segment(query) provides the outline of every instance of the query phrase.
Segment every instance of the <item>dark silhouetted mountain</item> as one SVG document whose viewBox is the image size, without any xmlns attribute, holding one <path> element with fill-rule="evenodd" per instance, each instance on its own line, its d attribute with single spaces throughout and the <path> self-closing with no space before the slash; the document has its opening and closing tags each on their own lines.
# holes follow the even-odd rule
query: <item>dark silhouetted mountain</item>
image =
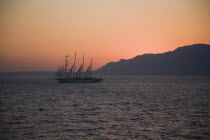
<svg viewBox="0 0 210 140">
<path fill-rule="evenodd" d="M 128 60 L 121 59 L 121 60 L 117 62 L 113 62 L 109 63 L 95 71 L 96 73 L 101 74 L 127 74 L 148 75 L 210 75 L 210 45 L 202 44 L 193 44 L 195 45 L 183 46 L 185 47 L 180 47 L 173 51 L 160 54 L 148 54 L 140 55 Z"/>
</svg>

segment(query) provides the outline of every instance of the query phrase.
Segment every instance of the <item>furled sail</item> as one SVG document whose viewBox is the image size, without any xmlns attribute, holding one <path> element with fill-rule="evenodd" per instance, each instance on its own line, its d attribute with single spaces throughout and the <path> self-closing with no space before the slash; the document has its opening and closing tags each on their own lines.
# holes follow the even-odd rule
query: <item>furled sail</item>
<svg viewBox="0 0 210 140">
<path fill-rule="evenodd" d="M 66 76 L 68 78 L 72 78 L 73 76 L 73 65 L 68 72 Z"/>
<path fill-rule="evenodd" d="M 57 78 L 62 78 L 64 74 L 64 67 L 62 66 L 57 70 L 56 75 Z"/>
<path fill-rule="evenodd" d="M 60 72 L 60 77 L 64 77 L 65 73 L 64 70 L 64 66 L 63 66 Z"/>
<path fill-rule="evenodd" d="M 85 72 L 84 74 L 84 78 L 91 78 L 91 66 L 89 66 Z"/>
<path fill-rule="evenodd" d="M 57 75 L 61 69 L 62 67 L 61 65 L 58 70 L 56 72 L 56 77 Z"/>
<path fill-rule="evenodd" d="M 77 72 L 75 76 L 75 78 L 81 78 L 82 76 L 82 65 L 81 65 Z"/>
</svg>

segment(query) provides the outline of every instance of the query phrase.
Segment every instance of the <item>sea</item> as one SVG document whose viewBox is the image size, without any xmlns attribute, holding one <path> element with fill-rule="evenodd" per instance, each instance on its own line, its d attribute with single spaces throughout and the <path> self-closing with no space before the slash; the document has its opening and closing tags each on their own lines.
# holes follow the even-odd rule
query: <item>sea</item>
<svg viewBox="0 0 210 140">
<path fill-rule="evenodd" d="M 98 83 L 59 83 L 54 80 L 48 78 L 52 75 L 25 74 L 27 75 L 16 74 L 11 75 L 0 75 L 0 139 L 5 140 L 9 139 L 20 140 L 36 139 L 38 140 L 47 139 L 51 140 L 86 139 L 106 140 L 111 139 L 176 139 L 180 140 L 195 139 L 210 139 L 210 77 L 204 76 L 138 76 L 134 75 L 130 76 L 109 76 L 103 75 L 104 80 Z"/>
</svg>

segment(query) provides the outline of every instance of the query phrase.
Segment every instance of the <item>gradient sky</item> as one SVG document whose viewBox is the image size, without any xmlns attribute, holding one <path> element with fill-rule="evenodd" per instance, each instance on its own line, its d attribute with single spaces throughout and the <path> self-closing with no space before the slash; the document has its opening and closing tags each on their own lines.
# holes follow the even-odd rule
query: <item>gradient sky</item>
<svg viewBox="0 0 210 140">
<path fill-rule="evenodd" d="M 86 68 L 92 57 L 94 60 L 94 70 L 111 61 L 117 61 L 122 58 L 127 59 L 146 53 L 160 53 L 173 50 L 181 46 L 199 43 L 203 43 L 210 44 L 210 0 L 1 0 L 0 3 L 0 56 L 0 71 L 52 71 L 57 69 L 64 61 L 64 56 L 68 53 L 70 56 L 70 63 L 72 63 L 74 53 L 77 52 L 78 59 L 77 64 L 81 63 L 83 53 L 85 52 L 85 56 Z"/>
</svg>

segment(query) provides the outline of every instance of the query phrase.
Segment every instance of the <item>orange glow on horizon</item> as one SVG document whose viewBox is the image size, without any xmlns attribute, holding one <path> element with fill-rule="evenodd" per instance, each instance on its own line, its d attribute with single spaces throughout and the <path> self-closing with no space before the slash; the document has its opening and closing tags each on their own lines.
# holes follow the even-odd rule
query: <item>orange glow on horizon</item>
<svg viewBox="0 0 210 140">
<path fill-rule="evenodd" d="M 157 0 L 153 1 L 143 0 L 118 0 L 114 1 L 110 0 L 68 1 L 53 1 L 49 0 L 43 1 L 40 0 L 34 1 L 21 0 L 23 1 L 13 0 L 15 1 L 4 1 L 0 2 L 1 6 L 0 11 L 3 16 L 1 26 L 2 36 L 0 42 L 1 51 L 0 54 L 0 71 L 55 71 L 64 61 L 64 56 L 68 53 L 71 62 L 76 51 L 78 54 L 77 65 L 81 64 L 84 51 L 86 68 L 92 58 L 94 59 L 93 66 L 94 70 L 102 66 L 111 61 L 118 61 L 121 59 L 128 59 L 146 53 L 161 53 L 173 50 L 181 46 L 200 43 L 210 44 L 210 20 L 209 16 L 210 12 L 210 2 L 207 0 L 170 0 Z"/>
</svg>

